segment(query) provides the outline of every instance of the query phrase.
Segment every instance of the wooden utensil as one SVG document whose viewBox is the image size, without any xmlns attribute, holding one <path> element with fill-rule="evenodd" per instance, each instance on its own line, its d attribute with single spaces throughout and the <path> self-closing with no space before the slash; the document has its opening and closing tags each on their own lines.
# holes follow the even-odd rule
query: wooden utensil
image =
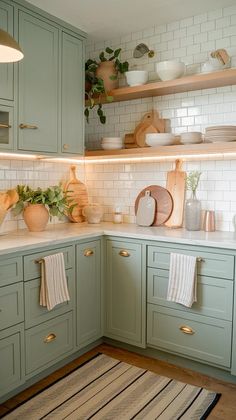
<svg viewBox="0 0 236 420">
<path fill-rule="evenodd" d="M 170 219 L 164 224 L 168 227 L 173 228 L 179 228 L 182 226 L 183 220 L 185 194 L 186 176 L 186 172 L 181 171 L 182 164 L 182 160 L 175 160 L 175 170 L 167 172 L 167 189 L 171 194 L 173 198 L 174 206 Z"/>
<path fill-rule="evenodd" d="M 145 114 L 142 119 L 140 123 L 136 128 L 134 132 L 134 136 L 135 142 L 136 143 L 138 147 L 146 147 L 147 145 L 145 141 L 145 137 L 147 133 L 161 133 L 165 132 L 165 120 L 159 118 L 159 114 L 156 110 L 152 110 L 151 112 Z"/>
<path fill-rule="evenodd" d="M 155 217 L 154 221 L 152 225 L 157 226 L 161 225 L 166 222 L 169 218 L 172 212 L 173 208 L 173 200 L 171 195 L 168 190 L 160 186 L 156 185 L 150 185 L 142 190 L 138 195 L 135 201 L 135 214 L 137 214 L 137 211 L 140 198 L 145 196 L 145 191 L 149 190 L 151 195 L 156 201 L 156 208 Z"/>
<path fill-rule="evenodd" d="M 127 133 L 129 134 L 125 134 L 124 143 L 125 148 L 137 148 L 137 143 L 136 145 L 135 140 L 134 133 Z"/>
<path fill-rule="evenodd" d="M 73 222 L 78 223 L 85 221 L 85 217 L 83 216 L 82 211 L 83 207 L 88 204 L 88 195 L 86 187 L 82 182 L 77 179 L 76 174 L 76 167 L 75 165 L 71 165 L 70 170 L 70 179 L 66 185 L 64 190 L 68 192 L 67 196 L 71 201 L 70 200 L 70 205 L 75 205 L 71 213 L 67 214 L 68 218 Z"/>
<path fill-rule="evenodd" d="M 141 226 L 151 226 L 153 222 L 155 217 L 156 207 L 156 202 L 154 198 L 150 195 L 150 191 L 146 189 L 145 196 L 140 198 L 137 211 L 136 219 L 136 223 Z"/>
</svg>

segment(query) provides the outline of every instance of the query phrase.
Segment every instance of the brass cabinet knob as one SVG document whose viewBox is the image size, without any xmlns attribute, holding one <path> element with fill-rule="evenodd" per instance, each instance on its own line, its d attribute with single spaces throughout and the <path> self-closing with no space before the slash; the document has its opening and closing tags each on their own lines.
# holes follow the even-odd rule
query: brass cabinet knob
<svg viewBox="0 0 236 420">
<path fill-rule="evenodd" d="M 126 250 L 121 250 L 119 253 L 120 256 L 125 257 L 129 257 L 130 255 L 130 253 Z"/>
<path fill-rule="evenodd" d="M 195 334 L 195 332 L 191 327 L 187 326 L 180 326 L 179 328 L 181 332 L 185 333 L 183 334 L 187 334 L 191 335 Z"/>
<path fill-rule="evenodd" d="M 65 150 L 69 149 L 69 145 L 67 144 L 63 144 L 63 149 Z"/>
<path fill-rule="evenodd" d="M 18 126 L 22 129 L 38 129 L 38 126 L 34 125 L 26 124 L 22 123 Z"/>
<path fill-rule="evenodd" d="M 11 125 L 10 125 L 6 123 L 7 124 L 3 123 L 0 123 L 0 128 L 8 128 L 6 129 L 11 128 Z"/>
<path fill-rule="evenodd" d="M 55 340 L 56 339 L 56 335 L 54 333 L 50 333 L 49 335 L 44 338 L 44 343 L 49 343 Z"/>
<path fill-rule="evenodd" d="M 92 256 L 94 253 L 94 251 L 90 249 L 86 249 L 84 252 L 84 256 L 87 257 Z"/>
</svg>

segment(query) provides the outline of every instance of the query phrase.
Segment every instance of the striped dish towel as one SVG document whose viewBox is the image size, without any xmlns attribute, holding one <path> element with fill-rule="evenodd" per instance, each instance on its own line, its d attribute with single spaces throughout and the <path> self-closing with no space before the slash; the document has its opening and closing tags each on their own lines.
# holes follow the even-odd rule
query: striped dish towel
<svg viewBox="0 0 236 420">
<path fill-rule="evenodd" d="M 49 310 L 53 309 L 57 305 L 63 302 L 70 300 L 67 284 L 64 261 L 64 257 L 63 253 L 56 253 L 58 254 L 51 255 L 44 257 L 41 266 L 41 276 L 40 299 L 40 305 L 45 307 Z"/>
<path fill-rule="evenodd" d="M 167 300 L 182 304 L 187 307 L 191 307 L 193 303 L 197 301 L 196 291 L 197 282 L 196 267 L 196 257 L 186 255 L 182 254 L 170 253 L 170 261 L 169 280 L 168 285 Z"/>
</svg>

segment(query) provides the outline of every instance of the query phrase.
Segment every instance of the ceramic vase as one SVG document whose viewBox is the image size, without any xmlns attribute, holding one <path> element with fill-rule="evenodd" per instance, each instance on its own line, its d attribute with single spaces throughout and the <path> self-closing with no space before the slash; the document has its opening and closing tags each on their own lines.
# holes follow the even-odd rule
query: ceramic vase
<svg viewBox="0 0 236 420">
<path fill-rule="evenodd" d="M 29 204 L 24 210 L 23 214 L 24 220 L 29 230 L 29 231 L 36 232 L 44 231 L 47 225 L 49 218 L 49 214 L 47 208 L 42 204 Z"/>
<path fill-rule="evenodd" d="M 116 70 L 114 62 L 110 61 L 105 61 L 100 63 L 96 71 L 96 75 L 97 77 L 102 79 L 104 83 L 104 87 L 107 92 L 117 88 L 118 86 L 118 79 L 113 80 L 109 77 L 112 76 L 116 76 L 117 78 L 117 70 Z"/>
<path fill-rule="evenodd" d="M 84 207 L 82 212 L 83 214 L 86 218 L 89 224 L 99 224 L 101 221 L 103 215 L 103 211 L 101 206 L 98 204 L 90 204 Z"/>
<path fill-rule="evenodd" d="M 201 204 L 200 200 L 197 199 L 196 195 L 196 191 L 193 191 L 190 199 L 186 200 L 185 211 L 185 226 L 187 230 L 192 231 L 197 231 L 201 229 Z"/>
</svg>

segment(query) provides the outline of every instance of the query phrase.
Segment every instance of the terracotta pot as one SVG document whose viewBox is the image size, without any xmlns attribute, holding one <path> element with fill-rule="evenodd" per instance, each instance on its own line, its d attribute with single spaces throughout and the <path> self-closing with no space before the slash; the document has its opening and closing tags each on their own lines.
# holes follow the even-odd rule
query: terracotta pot
<svg viewBox="0 0 236 420">
<path fill-rule="evenodd" d="M 117 76 L 117 70 L 116 70 L 114 62 L 110 61 L 104 61 L 106 62 L 101 62 L 98 67 L 96 72 L 96 76 L 102 79 L 103 79 L 104 83 L 105 90 L 109 92 L 110 91 L 117 88 L 118 86 L 118 79 L 114 80 L 112 80 L 111 81 L 110 76 Z"/>
<path fill-rule="evenodd" d="M 39 232 L 45 230 L 47 223 L 48 223 L 49 215 L 47 208 L 42 204 L 29 204 L 24 210 L 23 214 L 24 220 L 29 230 L 30 231 L 35 232 Z"/>
</svg>

